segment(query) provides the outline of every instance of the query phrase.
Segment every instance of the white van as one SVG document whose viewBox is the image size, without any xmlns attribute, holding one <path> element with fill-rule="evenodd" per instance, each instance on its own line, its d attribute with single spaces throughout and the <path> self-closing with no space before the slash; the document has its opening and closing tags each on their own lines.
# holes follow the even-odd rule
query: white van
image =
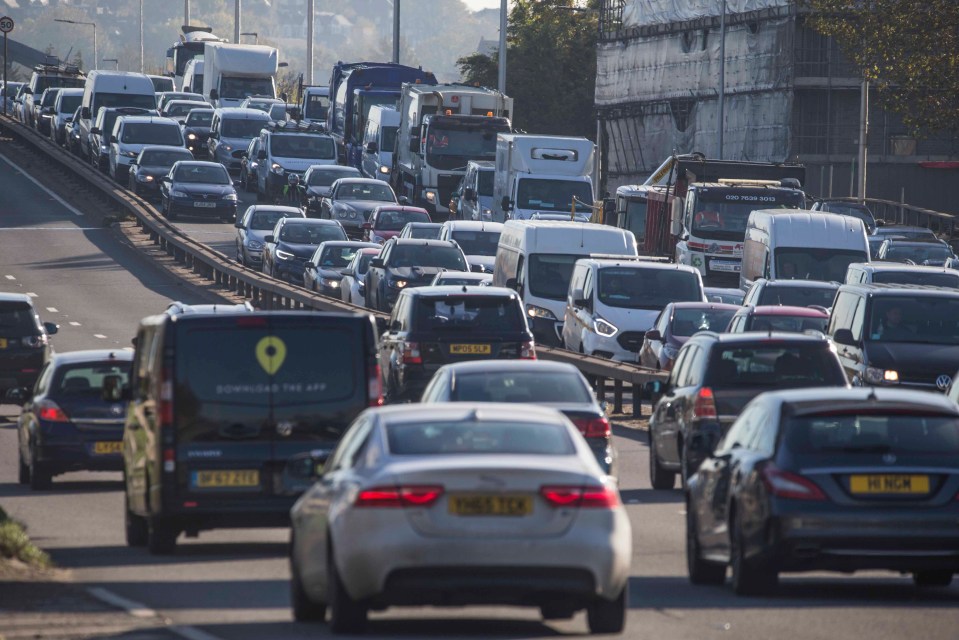
<svg viewBox="0 0 959 640">
<path fill-rule="evenodd" d="M 959 288 L 959 271 L 951 268 L 888 262 L 875 262 L 871 263 L 854 263 L 849 265 L 844 283 L 849 284 L 889 284 L 935 286 L 954 288 Z"/>
<path fill-rule="evenodd" d="M 472 160 L 467 163 L 466 173 L 461 184 L 461 191 L 456 207 L 458 217 L 463 220 L 477 220 L 488 221 L 492 220 L 492 206 L 495 170 L 495 163 L 488 161 L 478 161 Z"/>
<path fill-rule="evenodd" d="M 361 171 L 365 177 L 389 181 L 396 137 L 400 121 L 400 114 L 393 106 L 375 105 L 370 108 L 363 140 L 363 153 L 361 161 Z"/>
<path fill-rule="evenodd" d="M 776 279 L 799 279 L 832 282 L 844 282 L 849 264 L 870 261 L 869 248 L 864 224 L 859 218 L 797 209 L 768 209 L 752 211 L 748 219 L 743 251 L 740 287 L 747 292 L 757 278 Z"/>
<path fill-rule="evenodd" d="M 529 323 L 537 343 L 556 346 L 560 346 L 569 284 L 576 260 L 596 254 L 623 256 L 637 256 L 636 239 L 630 231 L 589 223 L 546 221 L 512 220 L 505 223 L 498 246 L 494 264 L 493 285 L 510 287 L 519 293 L 526 309 Z"/>
<path fill-rule="evenodd" d="M 101 107 L 132 107 L 152 110 L 156 109 L 156 98 L 154 85 L 151 79 L 145 74 L 123 71 L 101 70 L 92 70 L 86 78 L 81 106 L 81 117 L 79 125 L 81 140 L 88 139 L 93 120 Z M 106 137 L 111 132 L 102 132 Z"/>
<path fill-rule="evenodd" d="M 202 95 L 204 67 L 204 61 L 202 56 L 197 56 L 187 62 L 184 70 L 182 92 L 192 92 Z"/>
<path fill-rule="evenodd" d="M 662 309 L 671 302 L 705 302 L 701 274 L 693 266 L 641 259 L 589 259 L 577 260 L 570 282 L 563 327 L 563 344 L 569 350 L 625 362 L 636 362 L 644 340 L 645 332 L 651 328 Z"/>
<path fill-rule="evenodd" d="M 184 148 L 185 142 L 179 123 L 170 118 L 150 116 L 120 116 L 116 121 L 109 139 L 110 144 L 109 159 L 109 175 L 122 185 L 127 185 L 130 166 L 144 147 L 157 145 Z"/>
</svg>

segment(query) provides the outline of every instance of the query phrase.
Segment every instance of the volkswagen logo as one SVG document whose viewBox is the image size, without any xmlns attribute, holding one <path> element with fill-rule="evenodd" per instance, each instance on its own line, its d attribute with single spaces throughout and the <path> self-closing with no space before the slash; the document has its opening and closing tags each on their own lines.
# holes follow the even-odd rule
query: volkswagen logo
<svg viewBox="0 0 959 640">
<path fill-rule="evenodd" d="M 890 453 L 885 453 L 882 457 L 883 462 L 887 464 L 895 464 L 897 458 L 894 454 Z"/>
<path fill-rule="evenodd" d="M 953 379 L 947 374 L 941 374 L 936 379 L 936 384 L 937 388 L 941 391 L 945 391 L 950 385 Z"/>
</svg>

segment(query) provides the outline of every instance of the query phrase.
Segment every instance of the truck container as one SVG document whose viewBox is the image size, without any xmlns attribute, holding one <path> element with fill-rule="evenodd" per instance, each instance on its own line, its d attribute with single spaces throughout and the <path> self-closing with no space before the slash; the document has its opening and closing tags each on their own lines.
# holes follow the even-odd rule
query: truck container
<svg viewBox="0 0 959 640">
<path fill-rule="evenodd" d="M 203 95 L 209 99 L 214 108 L 225 107 L 238 107 L 245 98 L 255 95 L 260 96 L 276 97 L 275 78 L 278 67 L 278 52 L 276 48 L 259 45 L 244 45 L 214 42 L 205 42 L 204 58 Z"/>
</svg>

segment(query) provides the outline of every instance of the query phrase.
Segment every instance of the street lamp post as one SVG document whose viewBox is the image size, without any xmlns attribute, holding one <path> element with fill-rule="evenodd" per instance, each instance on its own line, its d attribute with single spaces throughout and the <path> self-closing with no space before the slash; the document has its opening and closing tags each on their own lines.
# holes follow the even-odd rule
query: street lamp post
<svg viewBox="0 0 959 640">
<path fill-rule="evenodd" d="M 722 12 L 720 22 L 720 36 L 719 85 L 718 99 L 719 103 L 718 116 L 718 159 L 724 159 L 724 133 L 725 123 L 724 119 L 725 99 L 725 56 L 726 22 L 726 17 L 727 7 L 726 0 L 722 1 Z"/>
<path fill-rule="evenodd" d="M 94 52 L 94 69 L 98 68 L 98 54 L 97 39 L 96 26 L 95 22 L 89 22 L 64 19 L 55 19 L 56 22 L 81 25 L 92 26 L 93 28 Z"/>
<path fill-rule="evenodd" d="M 508 1 L 506 0 L 501 0 L 500 13 L 499 45 L 498 58 L 498 88 L 499 92 L 505 94 L 506 90 L 506 63 L 507 51 L 506 42 Z"/>
</svg>

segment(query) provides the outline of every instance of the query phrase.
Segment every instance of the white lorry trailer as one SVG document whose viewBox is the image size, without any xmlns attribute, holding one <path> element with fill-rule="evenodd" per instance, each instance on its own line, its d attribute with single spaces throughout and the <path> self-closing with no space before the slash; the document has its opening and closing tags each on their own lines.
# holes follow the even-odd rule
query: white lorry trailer
<svg viewBox="0 0 959 640">
<path fill-rule="evenodd" d="M 278 67 L 278 52 L 276 48 L 259 45 L 243 45 L 213 42 L 206 42 L 204 53 L 203 94 L 215 107 L 238 107 L 243 100 L 251 95 L 276 97 L 275 78 Z"/>
<path fill-rule="evenodd" d="M 594 193 L 591 175 L 594 171 L 595 145 L 586 138 L 540 135 L 512 134 L 499 134 L 497 138 L 492 213 L 492 220 L 502 222 L 508 219 L 529 219 L 537 213 L 562 213 L 572 216 L 574 208 L 576 213 L 591 217 Z"/>
<path fill-rule="evenodd" d="M 458 84 L 441 84 L 435 85 L 404 83 L 398 105 L 400 122 L 391 180 L 398 194 L 407 196 L 411 202 L 428 210 L 435 222 L 448 219 L 451 195 L 459 183 L 470 160 L 494 160 L 496 152 L 496 135 L 511 132 L 512 98 L 492 89 Z"/>
</svg>

